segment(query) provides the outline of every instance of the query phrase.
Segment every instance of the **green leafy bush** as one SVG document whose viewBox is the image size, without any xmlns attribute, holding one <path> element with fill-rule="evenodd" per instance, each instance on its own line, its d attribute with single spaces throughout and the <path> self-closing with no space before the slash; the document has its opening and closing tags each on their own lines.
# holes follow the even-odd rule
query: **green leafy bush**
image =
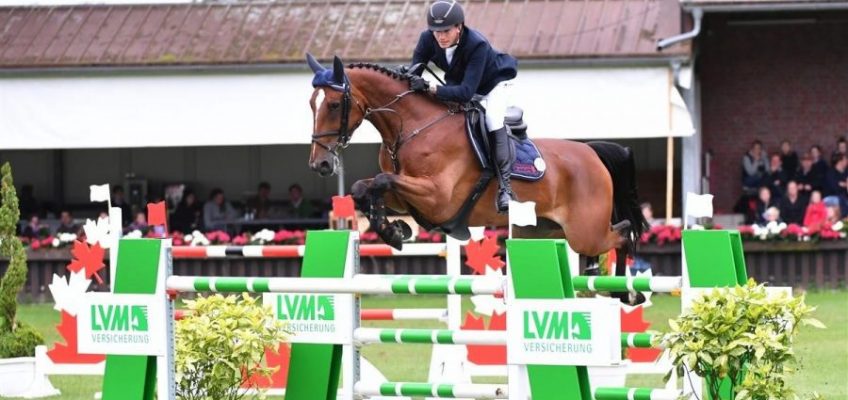
<svg viewBox="0 0 848 400">
<path fill-rule="evenodd" d="M 16 320 L 17 304 L 17 296 L 25 283 L 27 275 L 27 262 L 25 249 L 21 241 L 16 235 L 16 228 L 19 218 L 19 204 L 13 182 L 11 166 L 6 162 L 0 169 L 0 238 L 0 257 L 9 258 L 9 265 L 0 283 L 0 358 L 7 358 L 33 356 L 35 347 L 44 343 L 43 336 L 33 328 L 21 322 Z"/>
<path fill-rule="evenodd" d="M 792 344 L 800 326 L 808 325 L 824 329 L 822 322 L 810 317 L 815 308 L 805 305 L 804 295 L 793 297 L 784 293 L 769 295 L 765 287 L 751 280 L 745 285 L 732 288 L 715 289 L 694 301 L 691 308 L 675 319 L 669 321 L 671 331 L 661 336 L 658 342 L 669 350 L 672 362 L 681 377 L 687 368 L 705 380 L 705 386 L 712 399 L 756 400 L 793 399 L 799 398 L 786 383 L 786 378 L 793 373 L 797 365 L 792 348 Z"/>
<path fill-rule="evenodd" d="M 262 365 L 266 348 L 277 349 L 286 336 L 282 322 L 274 319 L 271 309 L 263 306 L 247 294 L 240 296 L 231 295 L 226 297 L 218 294 L 185 302 L 190 311 L 189 315 L 176 323 L 176 367 L 177 397 L 184 400 L 235 400 L 248 396 L 239 390 L 250 376 L 270 377 L 276 370 Z M 264 398 L 264 393 L 258 390 L 253 397 Z"/>
</svg>

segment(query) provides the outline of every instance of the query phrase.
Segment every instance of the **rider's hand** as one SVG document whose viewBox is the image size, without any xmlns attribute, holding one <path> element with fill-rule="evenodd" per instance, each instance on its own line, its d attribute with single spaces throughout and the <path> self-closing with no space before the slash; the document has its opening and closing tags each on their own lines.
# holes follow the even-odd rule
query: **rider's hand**
<svg viewBox="0 0 848 400">
<path fill-rule="evenodd" d="M 421 77 L 417 76 L 414 76 L 410 78 L 409 86 L 410 90 L 418 92 L 426 92 L 430 89 L 430 85 L 428 81 Z"/>
</svg>

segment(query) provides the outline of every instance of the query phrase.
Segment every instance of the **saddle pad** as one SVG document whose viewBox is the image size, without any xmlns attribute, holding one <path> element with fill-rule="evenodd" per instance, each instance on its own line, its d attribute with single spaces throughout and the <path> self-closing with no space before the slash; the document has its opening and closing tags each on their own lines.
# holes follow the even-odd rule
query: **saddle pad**
<svg viewBox="0 0 848 400">
<path fill-rule="evenodd" d="M 511 135 L 510 136 L 515 151 L 516 157 L 512 170 L 512 177 L 527 181 L 539 181 L 544 175 L 546 166 L 541 154 L 535 144 L 530 138 L 519 139 Z M 473 129 L 466 129 L 467 135 L 476 156 L 482 168 L 487 169 L 492 168 L 489 155 L 484 144 L 482 134 L 479 130 Z"/>
</svg>

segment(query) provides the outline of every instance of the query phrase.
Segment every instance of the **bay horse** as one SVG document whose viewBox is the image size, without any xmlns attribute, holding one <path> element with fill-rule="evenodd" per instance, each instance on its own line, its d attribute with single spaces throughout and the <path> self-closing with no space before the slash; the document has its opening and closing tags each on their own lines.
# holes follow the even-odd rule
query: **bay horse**
<svg viewBox="0 0 848 400">
<path fill-rule="evenodd" d="M 375 64 L 355 64 L 345 67 L 337 56 L 332 68 L 325 68 L 308 54 L 307 61 L 315 74 L 310 104 L 313 114 L 313 131 L 309 167 L 323 176 L 334 175 L 339 162 L 338 154 L 347 144 L 351 136 L 364 120 L 370 121 L 383 138 L 378 161 L 382 172 L 373 178 L 357 181 L 351 191 L 359 209 L 369 215 L 371 225 L 387 244 L 399 248 L 409 228 L 386 220 L 385 206 L 399 212 L 410 212 L 422 226 L 438 226 L 453 218 L 469 196 L 482 171 L 466 136 L 466 121 L 463 111 L 455 104 L 444 103 L 427 94 L 409 91 L 409 75 Z M 637 199 L 634 162 L 630 150 L 619 145 L 605 142 L 584 143 L 560 139 L 534 139 L 547 165 L 543 179 L 532 183 L 513 179 L 512 186 L 520 201 L 535 201 L 539 222 L 536 227 L 517 227 L 515 237 L 566 238 L 573 251 L 593 258 L 612 249 L 619 249 L 617 275 L 624 274 L 624 258 L 646 227 Z M 468 216 L 467 226 L 507 226 L 508 217 L 496 212 L 494 200 L 497 184 L 490 182 Z M 557 95 L 553 92 L 547 94 L 554 102 Z"/>
</svg>

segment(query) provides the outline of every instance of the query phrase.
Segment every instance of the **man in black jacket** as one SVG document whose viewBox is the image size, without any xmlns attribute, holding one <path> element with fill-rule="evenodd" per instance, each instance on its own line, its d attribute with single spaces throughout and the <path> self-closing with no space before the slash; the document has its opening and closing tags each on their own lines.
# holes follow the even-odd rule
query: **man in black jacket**
<svg viewBox="0 0 848 400">
<path fill-rule="evenodd" d="M 436 0 L 427 9 L 428 29 L 422 32 L 413 54 L 412 64 L 432 62 L 445 72 L 445 86 L 439 86 L 420 77 L 414 77 L 410 82 L 410 90 L 429 93 L 440 100 L 464 103 L 471 101 L 475 94 L 482 96 L 481 104 L 486 108 L 486 122 L 496 158 L 500 188 L 496 200 L 498 212 L 507 212 L 510 199 L 515 198 L 509 182 L 513 158 L 504 119 L 509 102 L 509 91 L 511 80 L 517 76 L 517 60 L 510 55 L 496 51 L 481 33 L 465 26 L 462 6 L 455 0 Z"/>
</svg>

